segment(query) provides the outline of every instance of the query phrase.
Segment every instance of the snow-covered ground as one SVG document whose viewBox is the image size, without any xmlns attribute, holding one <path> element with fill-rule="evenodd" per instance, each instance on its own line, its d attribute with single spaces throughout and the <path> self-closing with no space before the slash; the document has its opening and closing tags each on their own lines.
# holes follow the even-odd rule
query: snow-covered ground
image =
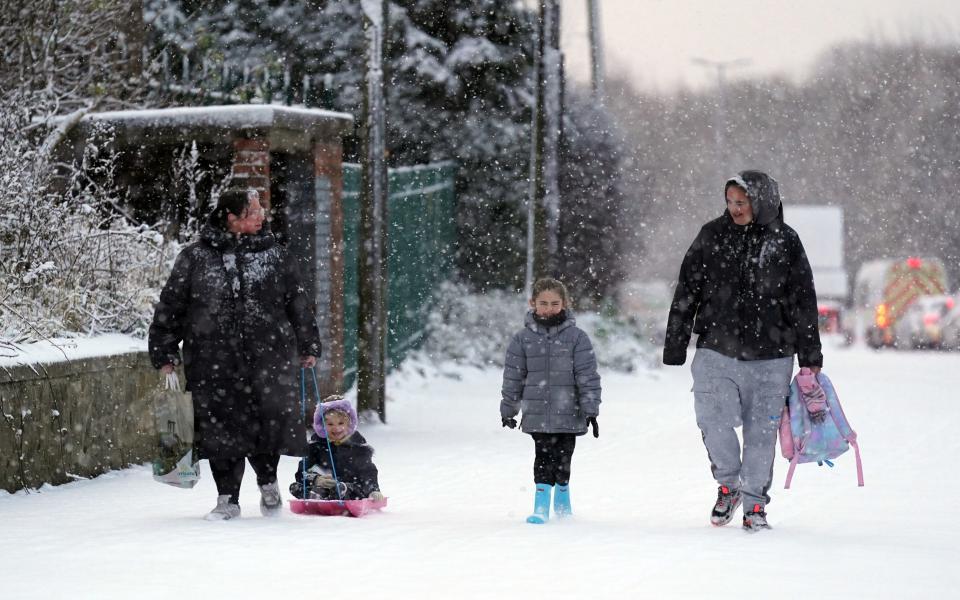
<svg viewBox="0 0 960 600">
<path fill-rule="evenodd" d="M 451 366 L 408 368 L 391 377 L 388 426 L 368 425 L 362 429 L 377 450 L 376 460 L 390 504 L 386 512 L 361 519 L 258 515 L 258 494 L 249 468 L 242 494 L 243 519 L 212 524 L 200 518 L 214 504 L 215 490 L 208 471 L 195 490 L 176 490 L 153 482 L 145 466 L 38 492 L 0 495 L 2 599 L 39 598 L 282 598 L 582 598 L 699 597 L 936 598 L 957 597 L 960 523 L 952 512 L 960 492 L 953 462 L 960 453 L 959 354 L 884 352 L 855 349 L 828 349 L 826 365 L 862 443 L 866 488 L 857 488 L 852 454 L 840 458 L 835 468 L 800 465 L 790 491 L 781 490 L 787 462 L 778 458 L 769 515 L 774 530 L 748 536 L 735 522 L 719 530 L 708 525 L 708 514 L 716 493 L 693 414 L 689 367 L 647 370 L 632 375 L 605 373 L 600 438 L 579 438 L 571 485 L 575 518 L 539 527 L 523 522 L 532 507 L 532 443 L 528 436 L 500 428 L 498 371 Z M 291 481 L 296 461 L 288 457 L 281 463 L 282 483 Z"/>
</svg>

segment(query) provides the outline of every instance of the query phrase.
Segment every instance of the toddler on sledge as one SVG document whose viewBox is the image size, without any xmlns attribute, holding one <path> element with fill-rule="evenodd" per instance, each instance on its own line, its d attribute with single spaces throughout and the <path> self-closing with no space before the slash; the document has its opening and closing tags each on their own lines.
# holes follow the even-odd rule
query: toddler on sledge
<svg viewBox="0 0 960 600">
<path fill-rule="evenodd" d="M 302 460 L 295 476 L 296 481 L 290 485 L 290 493 L 298 499 L 353 500 L 368 498 L 379 500 L 384 499 L 378 484 L 378 471 L 372 460 L 374 450 L 357 430 L 358 415 L 350 402 L 340 396 L 329 396 L 316 408 L 313 425 L 314 431 L 310 442 L 307 456 Z M 303 475 L 306 471 L 306 495 L 304 491 Z M 340 489 L 338 494 L 337 481 Z"/>
<path fill-rule="evenodd" d="M 597 421 L 601 399 L 601 388 L 596 359 L 589 336 L 575 325 L 575 320 L 568 312 L 570 303 L 566 287 L 556 279 L 544 278 L 535 282 L 525 319 L 525 327 L 513 337 L 506 352 L 500 409 L 503 427 L 517 427 L 515 416 L 521 412 L 520 430 L 532 436 L 535 446 L 534 479 L 536 486 L 534 513 L 527 518 L 527 523 L 542 524 L 548 520 L 552 493 L 555 514 L 560 517 L 572 514 L 569 487 L 572 457 L 577 436 L 587 433 L 588 424 L 592 426 L 594 438 L 600 436 Z"/>
</svg>

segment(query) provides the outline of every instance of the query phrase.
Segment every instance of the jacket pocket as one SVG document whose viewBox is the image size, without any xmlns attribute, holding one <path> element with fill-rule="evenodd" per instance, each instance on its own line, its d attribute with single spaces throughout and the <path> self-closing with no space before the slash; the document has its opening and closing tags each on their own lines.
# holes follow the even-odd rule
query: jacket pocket
<svg viewBox="0 0 960 600">
<path fill-rule="evenodd" d="M 550 373 L 568 373 L 572 374 L 574 366 L 574 360 L 572 348 L 560 346 L 554 349 L 550 357 Z"/>
<path fill-rule="evenodd" d="M 523 414 L 546 414 L 548 404 L 546 400 L 538 399 L 521 399 L 521 410 Z"/>
<path fill-rule="evenodd" d="M 556 414 L 567 415 L 575 415 L 580 413 L 575 387 L 560 387 L 554 389 L 552 394 L 551 411 Z"/>
<path fill-rule="evenodd" d="M 694 392 L 694 404 L 696 421 L 701 430 L 716 428 L 731 428 L 741 426 L 742 422 L 739 399 L 731 394 L 718 391 L 712 388 L 707 391 L 695 385 Z"/>
<path fill-rule="evenodd" d="M 765 383 L 760 386 L 759 394 L 761 398 L 768 402 L 772 403 L 776 402 L 785 405 L 790 393 L 790 389 L 789 384 L 773 383 Z"/>
</svg>

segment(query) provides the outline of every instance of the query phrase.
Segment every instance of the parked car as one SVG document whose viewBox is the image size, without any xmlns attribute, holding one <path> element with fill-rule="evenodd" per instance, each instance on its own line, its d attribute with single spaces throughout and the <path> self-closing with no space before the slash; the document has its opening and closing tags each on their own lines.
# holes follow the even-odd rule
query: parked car
<svg viewBox="0 0 960 600">
<path fill-rule="evenodd" d="M 960 293 L 954 299 L 953 307 L 942 320 L 941 333 L 941 348 L 947 350 L 960 350 Z"/>
<path fill-rule="evenodd" d="M 848 321 L 848 312 L 841 302 L 828 300 L 820 300 L 818 303 L 818 318 L 819 330 L 822 338 L 831 337 L 843 345 L 849 345 L 853 343 L 854 339 L 854 333 Z"/>
<path fill-rule="evenodd" d="M 819 329 L 821 333 L 843 333 L 843 305 L 838 301 L 818 301 L 818 315 Z"/>
<path fill-rule="evenodd" d="M 940 348 L 943 338 L 943 327 L 946 317 L 955 307 L 955 299 L 948 295 L 926 295 L 917 297 L 909 306 L 893 327 L 896 340 L 898 347 L 919 348 Z"/>
</svg>

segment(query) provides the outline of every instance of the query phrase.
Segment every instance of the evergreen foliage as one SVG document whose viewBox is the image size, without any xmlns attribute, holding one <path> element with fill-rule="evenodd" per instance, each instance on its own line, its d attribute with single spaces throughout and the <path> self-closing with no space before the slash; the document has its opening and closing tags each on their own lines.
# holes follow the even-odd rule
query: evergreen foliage
<svg viewBox="0 0 960 600">
<path fill-rule="evenodd" d="M 385 59 L 389 162 L 395 166 L 453 159 L 458 164 L 459 240 L 458 264 L 461 276 L 476 289 L 522 288 L 526 256 L 526 202 L 528 194 L 534 13 L 516 0 L 397 0 L 391 2 Z M 325 99 L 330 108 L 359 116 L 366 47 L 359 1 L 146 0 L 146 13 L 154 48 L 172 48 L 191 55 L 195 65 L 205 56 L 236 65 L 246 64 L 251 78 L 261 76 L 253 71 L 275 67 L 288 71 L 294 86 L 307 75 L 331 81 Z M 600 110 L 578 103 L 568 108 L 567 121 L 574 146 L 563 169 L 571 171 L 561 196 L 571 199 L 566 238 L 562 238 L 564 273 L 579 292 L 591 297 L 606 294 L 617 281 L 616 257 L 612 225 L 617 201 L 617 141 L 594 124 L 605 124 Z M 345 142 L 346 160 L 357 160 L 358 140 L 349 137 Z M 582 222 L 588 227 L 584 232 L 575 228 Z"/>
</svg>

